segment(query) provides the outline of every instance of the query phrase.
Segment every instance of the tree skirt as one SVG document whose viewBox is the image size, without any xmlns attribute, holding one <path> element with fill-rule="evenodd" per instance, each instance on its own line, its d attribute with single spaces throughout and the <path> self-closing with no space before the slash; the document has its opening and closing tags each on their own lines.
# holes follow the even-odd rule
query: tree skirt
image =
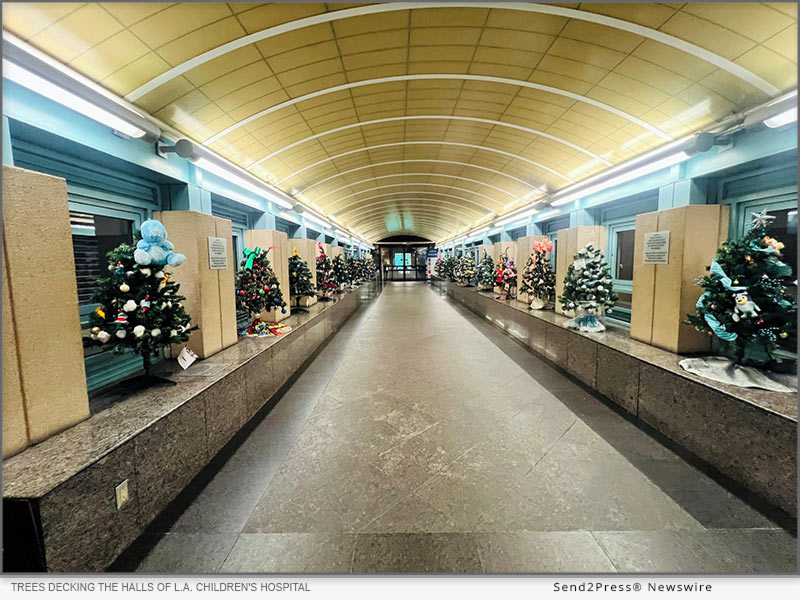
<svg viewBox="0 0 800 600">
<path fill-rule="evenodd" d="M 681 360 L 679 364 L 685 370 L 696 375 L 716 381 L 741 387 L 758 388 L 765 389 L 770 391 L 796 393 L 797 389 L 797 377 L 793 375 L 772 373 L 760 370 L 754 367 L 737 365 L 727 358 L 715 356 L 710 357 L 692 358 Z"/>
<path fill-rule="evenodd" d="M 249 337 L 261 337 L 282 335 L 291 331 L 293 327 L 279 323 L 267 323 L 259 321 L 251 324 L 246 328 L 239 332 L 240 336 Z"/>
</svg>

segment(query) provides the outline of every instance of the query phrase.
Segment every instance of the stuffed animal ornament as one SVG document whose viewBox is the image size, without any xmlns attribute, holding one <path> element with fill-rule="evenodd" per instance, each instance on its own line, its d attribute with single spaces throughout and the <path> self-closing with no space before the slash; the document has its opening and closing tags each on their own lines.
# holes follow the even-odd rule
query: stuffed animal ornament
<svg viewBox="0 0 800 600">
<path fill-rule="evenodd" d="M 742 317 L 752 318 L 758 315 L 760 311 L 760 307 L 754 302 L 746 292 L 736 292 L 734 295 L 736 305 L 732 317 L 735 322 L 739 322 Z"/>
<path fill-rule="evenodd" d="M 148 219 L 140 227 L 142 239 L 138 242 L 134 254 L 134 260 L 141 265 L 147 265 L 151 264 L 160 265 L 167 264 L 173 267 L 179 267 L 186 259 L 185 255 L 173 252 L 174 245 L 167 240 L 167 232 L 163 224 L 156 220 Z"/>
</svg>

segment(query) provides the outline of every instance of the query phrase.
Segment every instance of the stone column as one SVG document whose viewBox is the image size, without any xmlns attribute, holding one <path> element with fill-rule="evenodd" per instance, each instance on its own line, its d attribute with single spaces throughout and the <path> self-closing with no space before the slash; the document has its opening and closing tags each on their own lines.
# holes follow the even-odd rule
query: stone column
<svg viewBox="0 0 800 600">
<path fill-rule="evenodd" d="M 187 343 L 171 347 L 171 355 L 176 356 L 185 345 L 201 358 L 206 358 L 237 342 L 234 275 L 237 266 L 232 246 L 231 221 L 203 213 L 192 211 L 154 211 L 153 218 L 161 221 L 167 229 L 169 240 L 175 245 L 175 252 L 186 254 L 187 260 L 178 268 L 165 267 L 175 282 L 180 284 L 180 293 L 186 297 L 184 305 L 191 318 L 191 324 L 200 328 L 192 333 Z M 210 269 L 208 237 L 224 237 L 227 242 L 227 269 Z"/>
<path fill-rule="evenodd" d="M 245 244 L 247 248 L 253 249 L 257 247 L 264 249 L 275 246 L 268 255 L 272 267 L 278 279 L 283 298 L 287 305 L 285 314 L 278 310 L 263 311 L 261 315 L 262 320 L 270 322 L 279 321 L 291 315 L 290 303 L 288 261 L 291 251 L 286 233 L 273 230 L 246 230 L 245 235 Z"/>
<path fill-rule="evenodd" d="M 557 234 L 556 271 L 556 302 L 555 311 L 560 314 L 566 314 L 571 315 L 571 311 L 565 313 L 561 308 L 558 298 L 563 292 L 565 278 L 569 267 L 572 263 L 574 254 L 579 250 L 591 242 L 605 253 L 606 249 L 606 231 L 604 226 L 585 225 L 559 230 Z"/>
<path fill-rule="evenodd" d="M 20 451 L 29 443 L 38 443 L 90 416 L 78 306 L 77 285 L 65 179 L 3 165 L 3 456 Z"/>
<path fill-rule="evenodd" d="M 705 274 L 721 243 L 727 239 L 730 207 L 718 205 L 690 205 L 672 209 L 641 214 L 636 217 L 636 224 L 631 325 L 631 337 L 673 352 L 702 352 L 710 350 L 710 336 L 682 322 L 691 313 L 695 313 L 695 303 L 703 292 L 695 280 Z M 669 251 L 667 264 L 644 264 L 644 238 L 646 233 L 669 231 Z"/>
</svg>

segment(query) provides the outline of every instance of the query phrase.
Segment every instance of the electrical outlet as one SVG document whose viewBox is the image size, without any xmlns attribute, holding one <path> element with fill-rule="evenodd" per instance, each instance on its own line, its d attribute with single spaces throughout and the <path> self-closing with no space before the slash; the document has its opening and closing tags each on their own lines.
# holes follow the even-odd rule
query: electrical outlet
<svg viewBox="0 0 800 600">
<path fill-rule="evenodd" d="M 129 499 L 128 479 L 126 479 L 116 486 L 115 490 L 117 510 L 120 510 L 124 505 L 128 503 Z"/>
</svg>

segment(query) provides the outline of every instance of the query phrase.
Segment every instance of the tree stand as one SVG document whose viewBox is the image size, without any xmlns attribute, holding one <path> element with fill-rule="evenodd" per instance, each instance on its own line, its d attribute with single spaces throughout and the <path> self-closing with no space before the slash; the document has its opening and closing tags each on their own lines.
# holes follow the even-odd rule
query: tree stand
<svg viewBox="0 0 800 600">
<path fill-rule="evenodd" d="M 126 379 L 120 382 L 121 386 L 131 391 L 136 391 L 148 388 L 155 385 L 168 385 L 172 386 L 177 385 L 177 382 L 162 376 L 152 373 L 152 368 L 151 355 L 147 353 L 142 354 L 144 373 Z"/>
<path fill-rule="evenodd" d="M 594 312 L 589 312 L 584 309 L 578 309 L 578 315 L 565 323 L 566 328 L 574 329 L 585 332 L 600 332 L 605 331 L 605 327 Z"/>
<path fill-rule="evenodd" d="M 296 300 L 296 304 L 292 309 L 293 312 L 298 314 L 307 313 L 309 312 L 307 308 L 303 307 L 300 306 L 300 296 L 295 296 Z"/>
</svg>

